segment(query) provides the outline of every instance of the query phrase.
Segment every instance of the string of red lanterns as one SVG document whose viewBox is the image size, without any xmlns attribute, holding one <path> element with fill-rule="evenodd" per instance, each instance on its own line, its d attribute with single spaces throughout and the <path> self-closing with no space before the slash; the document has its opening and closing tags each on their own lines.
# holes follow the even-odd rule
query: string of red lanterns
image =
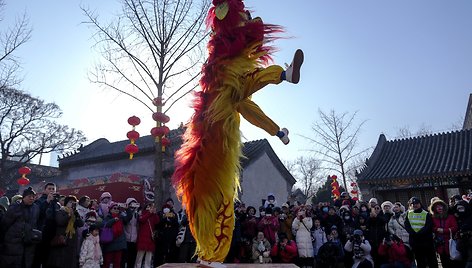
<svg viewBox="0 0 472 268">
<path fill-rule="evenodd" d="M 140 136 L 140 135 L 135 129 L 136 126 L 140 124 L 141 121 L 140 121 L 139 117 L 135 116 L 132 116 L 128 118 L 128 124 L 132 125 L 132 130 L 127 133 L 127 136 L 130 141 L 130 144 L 126 145 L 125 150 L 129 155 L 129 160 L 133 159 L 133 155 L 137 153 L 139 150 L 138 146 L 134 143 Z"/>
<path fill-rule="evenodd" d="M 162 148 L 162 152 L 164 152 L 166 147 L 168 147 L 171 143 L 170 139 L 165 136 L 169 134 L 170 130 L 165 124 L 170 121 L 170 117 L 165 114 L 166 113 L 161 112 L 164 105 L 163 99 L 158 97 L 154 99 L 152 103 L 157 107 L 157 112 L 153 113 L 152 116 L 153 120 L 156 121 L 156 127 L 151 128 L 151 134 L 155 139 L 156 142 L 161 142 Z M 134 154 L 135 154 L 139 151 L 138 146 L 134 143 L 139 137 L 139 133 L 135 130 L 135 126 L 140 124 L 140 120 L 137 116 L 133 116 L 128 119 L 128 123 L 133 126 L 133 129 L 127 133 L 128 140 L 130 138 L 130 143 L 125 147 L 125 151 L 130 154 L 130 159 L 132 159 Z"/>
<path fill-rule="evenodd" d="M 156 142 L 161 142 L 162 148 L 162 152 L 165 152 L 165 148 L 170 145 L 170 141 L 171 140 L 166 137 L 170 131 L 170 130 L 165 124 L 169 122 L 170 121 L 170 117 L 166 115 L 167 114 L 161 112 L 164 105 L 163 99 L 158 97 L 154 99 L 153 103 L 157 108 L 157 112 L 153 113 L 152 117 L 155 122 L 156 120 L 156 127 L 152 128 L 151 130 L 151 134 L 155 139 Z"/>
<path fill-rule="evenodd" d="M 24 186 L 29 184 L 30 182 L 30 180 L 25 176 L 31 173 L 31 169 L 29 167 L 25 166 L 22 166 L 24 167 L 20 167 L 18 171 L 20 175 L 22 175 L 17 181 L 17 182 L 20 186 Z"/>
</svg>

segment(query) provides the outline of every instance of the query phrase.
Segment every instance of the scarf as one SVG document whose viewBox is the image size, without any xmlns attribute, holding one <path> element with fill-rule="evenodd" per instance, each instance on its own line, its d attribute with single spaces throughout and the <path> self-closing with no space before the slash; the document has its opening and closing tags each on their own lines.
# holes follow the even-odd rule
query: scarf
<svg viewBox="0 0 472 268">
<path fill-rule="evenodd" d="M 120 219 L 114 223 L 112 227 L 113 237 L 116 238 L 122 235 L 124 230 L 124 228 L 122 220 Z M 119 213 L 112 213 L 111 212 L 112 218 L 118 218 L 120 217 Z"/>
<path fill-rule="evenodd" d="M 75 224 L 75 215 L 72 210 L 68 207 L 64 207 L 65 211 L 67 212 L 70 217 L 70 218 L 68 222 L 65 233 L 66 237 L 71 238 L 75 235 L 76 230 L 75 229 L 74 222 Z"/>
</svg>

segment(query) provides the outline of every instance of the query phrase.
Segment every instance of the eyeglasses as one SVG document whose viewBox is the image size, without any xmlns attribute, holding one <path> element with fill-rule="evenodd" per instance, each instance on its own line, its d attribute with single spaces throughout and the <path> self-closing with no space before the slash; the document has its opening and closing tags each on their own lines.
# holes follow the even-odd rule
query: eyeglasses
<svg viewBox="0 0 472 268">
<path fill-rule="evenodd" d="M 380 207 L 376 207 L 373 209 L 377 210 L 380 210 Z"/>
<path fill-rule="evenodd" d="M 112 210 L 118 210 L 120 208 L 116 207 L 112 207 Z"/>
</svg>

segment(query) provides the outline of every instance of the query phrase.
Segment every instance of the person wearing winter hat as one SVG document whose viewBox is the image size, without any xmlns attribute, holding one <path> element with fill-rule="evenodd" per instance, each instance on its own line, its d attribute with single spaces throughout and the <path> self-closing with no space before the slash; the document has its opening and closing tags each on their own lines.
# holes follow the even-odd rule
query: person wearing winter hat
<svg viewBox="0 0 472 268">
<path fill-rule="evenodd" d="M 405 226 L 406 215 L 404 206 L 399 202 L 396 202 L 393 206 L 393 215 L 388 223 L 388 230 L 389 234 L 394 235 L 395 235 L 400 238 L 403 242 L 405 246 L 410 247 L 409 244 L 409 235 L 404 226 Z"/>
<path fill-rule="evenodd" d="M 108 192 L 103 192 L 102 195 L 101 193 L 100 202 L 98 210 L 98 214 L 102 219 L 106 217 L 109 213 L 109 207 L 112 201 L 112 195 Z"/>
<path fill-rule="evenodd" d="M 66 245 L 62 245 L 51 247 L 48 258 L 48 267 L 77 267 L 78 263 L 80 247 L 79 244 L 79 239 L 82 239 L 82 234 L 78 232 L 84 223 L 76 209 L 78 200 L 74 195 L 67 195 L 64 200 L 64 206 L 55 212 L 55 235 L 56 239 L 52 238 L 53 242 L 57 240 L 57 237 L 64 236 L 67 241 Z"/>
<path fill-rule="evenodd" d="M 88 208 L 90 204 L 90 197 L 86 195 L 80 197 L 76 208 L 82 220 L 85 220 L 85 215 L 91 210 Z"/>
<path fill-rule="evenodd" d="M 371 198 L 368 203 L 370 209 L 374 208 L 378 203 L 377 198 Z"/>
<path fill-rule="evenodd" d="M 124 230 L 124 226 L 127 222 L 128 218 L 125 212 L 120 212 L 120 207 L 118 203 L 111 201 L 108 204 L 109 213 L 107 214 L 103 220 L 103 227 L 110 228 L 112 229 L 113 236 L 113 240 L 107 244 L 103 244 L 102 250 L 104 257 L 104 268 L 109 268 L 112 263 L 114 267 L 120 267 L 121 263 L 122 256 L 122 252 L 127 248 L 126 237 Z"/>
<path fill-rule="evenodd" d="M 137 250 L 136 248 L 137 244 L 138 232 L 138 209 L 140 205 L 135 198 L 127 198 L 125 203 L 126 205 L 126 213 L 128 222 L 124 226 L 124 231 L 126 236 L 127 246 L 126 254 L 123 255 L 123 259 L 122 264 L 125 263 L 127 264 L 127 267 L 134 267 L 136 259 L 137 254 Z"/>
<path fill-rule="evenodd" d="M 268 207 L 270 205 L 272 208 L 277 207 L 277 202 L 274 194 L 272 193 L 268 193 L 267 199 L 264 203 L 264 208 Z"/>
<path fill-rule="evenodd" d="M 141 267 L 144 261 L 144 267 L 152 267 L 152 261 L 153 255 L 155 251 L 155 244 L 154 237 L 155 227 L 159 222 L 159 217 L 155 208 L 154 203 L 147 203 L 144 208 L 139 214 L 139 228 L 137 228 L 139 233 L 137 238 L 136 245 L 137 252 L 136 259 L 136 267 Z M 175 244 L 175 237 L 174 242 Z"/>
<path fill-rule="evenodd" d="M 433 240 L 433 223 L 431 214 L 423 209 L 420 199 L 416 197 L 412 197 L 408 202 L 410 209 L 407 213 L 407 216 L 405 222 L 405 228 L 410 236 L 409 240 L 416 259 L 417 267 L 420 268 L 429 266 L 431 268 L 437 268 L 438 266 Z"/>
<path fill-rule="evenodd" d="M 172 199 L 168 198 L 165 203 L 162 210 L 158 212 L 158 214 L 160 221 L 158 225 L 157 231 L 159 235 L 159 243 L 156 244 L 156 250 L 154 256 L 154 266 L 158 266 L 167 262 L 177 262 L 178 249 L 176 245 L 176 238 L 178 234 L 179 230 L 178 216 L 177 215 L 173 208 L 174 203 Z"/>
<path fill-rule="evenodd" d="M 344 249 L 348 252 L 353 252 L 353 257 L 354 263 L 352 267 L 354 268 L 361 267 L 374 267 L 374 262 L 371 255 L 371 246 L 368 240 L 364 239 L 362 230 L 357 229 L 353 233 L 352 237 L 345 243 Z"/>
<path fill-rule="evenodd" d="M 79 263 L 81 268 L 99 268 L 103 263 L 103 256 L 99 241 L 99 228 L 95 225 L 91 225 L 87 230 L 86 235 L 81 247 L 80 254 Z"/>
<path fill-rule="evenodd" d="M 265 216 L 259 221 L 258 225 L 258 229 L 264 233 L 264 236 L 271 244 L 272 245 L 276 243 L 276 234 L 280 226 L 280 225 L 279 221 L 277 217 L 273 215 L 273 209 L 269 206 L 265 208 Z"/>
<path fill-rule="evenodd" d="M 4 196 L 3 195 L 0 199 L 0 222 L 7 211 L 10 205 L 10 203 L 8 197 Z"/>
<path fill-rule="evenodd" d="M 10 204 L 9 200 L 7 196 L 4 196 L 0 197 L 0 210 L 3 210 L 5 212 L 7 211 L 10 205 Z"/>
<path fill-rule="evenodd" d="M 299 259 L 299 267 L 308 266 L 314 261 L 314 253 L 312 240 L 311 235 L 311 229 L 313 226 L 313 222 L 312 218 L 306 215 L 306 211 L 304 206 L 300 206 L 295 218 L 294 219 L 292 225 L 292 229 L 295 233 L 295 239 L 298 251 Z"/>
<path fill-rule="evenodd" d="M 450 258 L 449 239 L 454 237 L 458 230 L 457 221 L 453 215 L 448 214 L 448 207 L 446 203 L 442 200 L 438 198 L 430 205 L 429 210 L 432 216 L 433 226 L 433 230 L 435 246 L 436 251 L 440 257 L 441 261 L 442 267 L 445 268 L 459 267 L 458 263 L 454 263 Z"/>
<path fill-rule="evenodd" d="M 23 197 L 21 196 L 23 195 L 18 194 L 16 195 L 14 195 L 11 200 L 11 205 L 16 204 L 14 203 L 19 203 L 17 204 L 21 203 Z"/>
<path fill-rule="evenodd" d="M 6 212 L 0 224 L 0 227 L 3 231 L 3 248 L 0 254 L 0 267 L 31 267 L 33 263 L 33 259 L 37 241 L 32 239 L 33 236 L 25 236 L 24 234 L 29 233 L 27 234 L 39 233 L 32 230 L 38 228 L 39 210 L 38 206 L 34 202 L 35 196 L 36 194 L 32 188 L 29 187 L 23 191 L 23 198 L 20 204 L 15 203 L 10 206 Z M 28 215 L 28 217 L 24 217 L 23 215 Z"/>
</svg>

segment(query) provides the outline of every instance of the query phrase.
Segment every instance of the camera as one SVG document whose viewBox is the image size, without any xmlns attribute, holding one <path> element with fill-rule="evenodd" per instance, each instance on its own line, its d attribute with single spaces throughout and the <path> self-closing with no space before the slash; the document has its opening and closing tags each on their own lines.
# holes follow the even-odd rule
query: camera
<svg viewBox="0 0 472 268">
<path fill-rule="evenodd" d="M 357 243 L 361 243 L 361 236 L 358 234 L 354 234 L 353 237 L 353 242 Z"/>
</svg>

